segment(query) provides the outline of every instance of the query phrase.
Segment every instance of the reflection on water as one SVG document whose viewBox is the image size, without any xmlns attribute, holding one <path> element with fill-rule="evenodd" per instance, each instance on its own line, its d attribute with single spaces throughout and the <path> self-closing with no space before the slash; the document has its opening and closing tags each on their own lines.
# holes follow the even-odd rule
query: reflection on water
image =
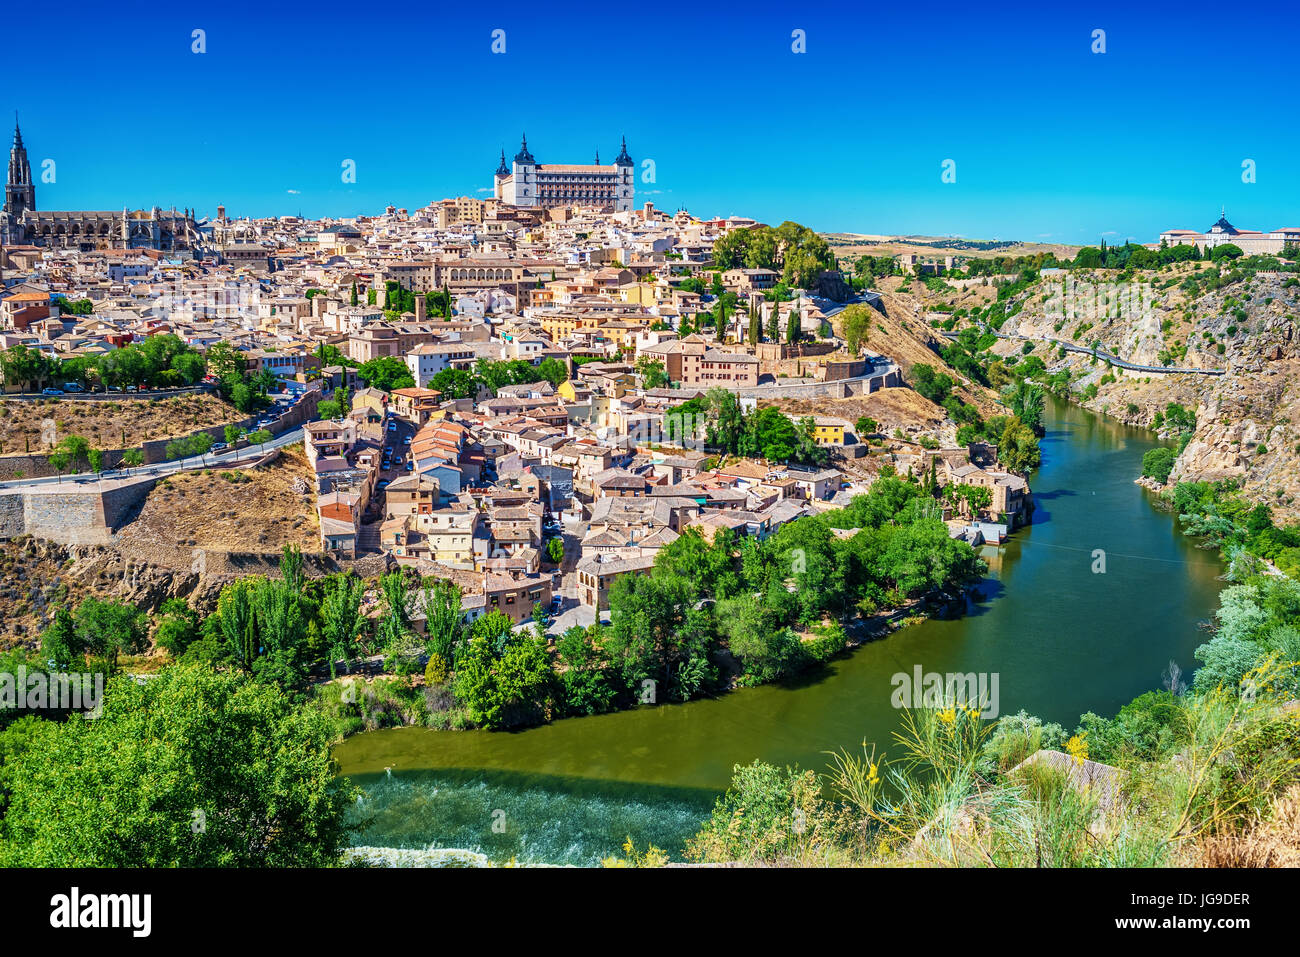
<svg viewBox="0 0 1300 957">
<path fill-rule="evenodd" d="M 1194 667 L 1193 649 L 1206 638 L 1199 626 L 1216 608 L 1219 561 L 1180 534 L 1171 515 L 1154 507 L 1149 493 L 1134 484 L 1142 454 L 1155 445 L 1147 434 L 1070 406 L 1052 406 L 1042 468 L 1031 478 L 1039 506 L 1033 526 L 1019 532 L 1001 549 L 984 549 L 990 570 L 967 617 L 927 621 L 857 650 L 798 683 L 748 689 L 716 699 L 564 721 L 518 733 L 448 732 L 404 728 L 353 736 L 336 749 L 345 775 L 394 772 L 374 784 L 367 807 L 376 817 L 357 843 L 481 848 L 492 857 L 588 863 L 616 851 L 624 836 L 658 843 L 676 856 L 738 764 L 755 760 L 823 769 L 828 749 L 857 748 L 864 739 L 888 752 L 899 715 L 890 704 L 891 676 L 921 666 L 926 672 L 999 673 L 1001 713 L 1024 709 L 1072 728 L 1083 711 L 1109 714 L 1141 692 L 1157 687 L 1171 659 L 1189 673 Z M 502 809 L 518 830 L 493 833 L 487 816 Z M 1103 552 L 1105 573 L 1094 572 Z"/>
</svg>

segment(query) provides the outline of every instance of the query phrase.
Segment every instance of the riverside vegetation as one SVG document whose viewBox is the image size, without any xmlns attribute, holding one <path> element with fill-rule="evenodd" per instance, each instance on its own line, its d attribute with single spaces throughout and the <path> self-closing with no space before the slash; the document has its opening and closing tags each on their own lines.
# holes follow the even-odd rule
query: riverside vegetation
<svg viewBox="0 0 1300 957">
<path fill-rule="evenodd" d="M 55 613 L 36 651 L 11 650 L 0 664 L 10 674 L 21 668 L 107 675 L 104 717 L 87 722 L 65 713 L 0 711 L 0 863 L 53 865 L 240 864 L 315 864 L 337 860 L 349 832 L 342 815 L 353 791 L 334 775 L 329 746 L 347 731 L 410 722 L 415 707 L 429 724 L 513 727 L 570 714 L 590 714 L 653 700 L 679 701 L 719 691 L 727 686 L 776 680 L 815 666 L 845 647 L 844 621 L 958 587 L 982 574 L 984 565 L 967 544 L 949 538 L 925 482 L 886 474 L 847 508 L 798 520 L 764 543 L 739 543 L 723 532 L 710 542 L 690 531 L 662 552 L 651 574 L 621 578 L 613 589 L 611 625 L 566 631 L 550 650 L 541 627 L 518 630 L 499 612 L 462 627 L 459 591 L 447 581 L 430 579 L 416 589 L 400 571 L 382 577 L 368 615 L 365 582 L 347 573 L 308 580 L 299 551 L 285 548 L 279 577 L 249 577 L 225 586 L 212 613 L 202 618 L 181 600 L 168 601 L 152 619 L 132 605 L 92 597 Z M 392 673 L 352 696 L 345 681 L 321 681 L 338 667 L 378 652 Z M 150 645 L 150 634 L 167 661 L 141 685 L 122 669 Z M 103 802 L 103 782 L 110 782 L 114 800 Z M 642 697 L 648 681 L 658 696 Z"/>
<path fill-rule="evenodd" d="M 1199 666 L 1189 687 L 1172 662 L 1163 689 L 1142 694 L 1109 718 L 1086 712 L 1073 732 L 1023 712 L 991 722 L 950 700 L 902 714 L 893 757 L 870 749 L 830 754 L 824 773 L 755 763 L 736 767 L 733 782 L 698 835 L 684 848 L 687 858 L 705 862 L 739 861 L 766 865 L 989 866 L 1300 866 L 1300 581 L 1300 525 L 1276 526 L 1270 508 L 1246 502 L 1233 482 L 1179 483 L 1162 494 L 1187 534 L 1222 552 L 1228 569 L 1212 636 L 1195 651 Z M 669 859 L 658 847 L 639 852 L 631 840 L 609 865 L 653 866 Z M 1042 748 L 1062 752 L 1062 761 L 1025 761 Z M 1076 775 L 1094 782 L 1081 788 Z"/>
</svg>

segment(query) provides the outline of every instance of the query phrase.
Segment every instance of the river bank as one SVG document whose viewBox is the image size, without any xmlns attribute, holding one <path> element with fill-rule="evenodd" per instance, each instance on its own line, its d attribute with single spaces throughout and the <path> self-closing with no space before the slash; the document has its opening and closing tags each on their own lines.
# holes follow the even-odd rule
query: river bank
<svg viewBox="0 0 1300 957">
<path fill-rule="evenodd" d="M 963 618 L 926 620 L 883 641 L 870 642 L 795 681 L 746 689 L 718 698 L 569 720 L 510 734 L 401 728 L 353 736 L 335 748 L 343 772 L 369 792 L 365 806 L 376 815 L 362 836 L 369 845 L 489 847 L 492 841 L 518 849 L 572 834 L 555 863 L 590 863 L 616 850 L 629 833 L 643 845 L 650 834 L 675 856 L 730 779 L 733 765 L 754 761 L 823 769 L 829 749 L 857 748 L 864 739 L 888 751 L 900 714 L 892 703 L 894 675 L 924 672 L 998 674 L 1001 714 L 1023 710 L 1071 726 L 1085 710 L 1107 715 L 1147 689 L 1158 688 L 1171 659 L 1188 673 L 1217 601 L 1221 563 L 1181 534 L 1173 517 L 1134 484 L 1144 452 L 1160 443 L 1150 434 L 1052 400 L 1048 408 L 1043 467 L 1035 474 L 1036 520 L 999 550 L 981 551 L 990 568 Z M 587 825 L 592 801 L 604 809 L 608 823 Z M 495 810 L 505 811 L 508 832 L 491 831 Z"/>
</svg>

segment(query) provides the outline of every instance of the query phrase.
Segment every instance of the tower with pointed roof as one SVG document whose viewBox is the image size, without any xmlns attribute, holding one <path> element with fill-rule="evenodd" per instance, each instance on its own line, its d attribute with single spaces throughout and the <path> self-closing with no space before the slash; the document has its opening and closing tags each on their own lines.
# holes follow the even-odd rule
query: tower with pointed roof
<svg viewBox="0 0 1300 957">
<path fill-rule="evenodd" d="M 116 212 L 104 210 L 37 210 L 31 166 L 16 115 L 12 146 L 10 151 L 3 208 L 0 218 L 0 242 L 7 244 L 29 244 L 46 247 L 90 250 L 117 246 L 176 251 L 196 248 L 203 242 L 192 210 L 177 211 L 174 206 L 167 214 L 156 204 L 148 211 L 140 210 L 133 214 L 124 208 L 120 218 Z"/>
<path fill-rule="evenodd" d="M 500 201 L 504 199 L 504 190 L 506 182 L 510 177 L 511 173 L 511 169 L 507 164 L 504 152 L 504 147 L 501 150 L 499 165 L 494 175 L 493 188 L 493 192 L 494 198 Z"/>
<path fill-rule="evenodd" d="M 615 187 L 615 211 L 627 211 L 633 208 L 634 182 L 634 173 L 635 165 L 627 150 L 626 139 L 624 135 L 621 140 L 620 152 L 615 159 L 614 163 L 617 173 Z"/>
<path fill-rule="evenodd" d="M 15 114 L 15 127 L 9 159 L 4 204 L 4 241 L 10 244 L 19 240 L 19 222 L 24 212 L 35 209 L 34 184 L 32 178 L 30 165 L 18 122 L 17 114 Z"/>
<path fill-rule="evenodd" d="M 593 206 L 623 211 L 632 209 L 634 190 L 634 163 L 628 154 L 624 138 L 618 157 L 612 165 L 602 165 L 598 149 L 593 164 L 541 164 L 531 152 L 524 134 L 519 149 L 508 169 L 502 150 L 501 162 L 494 175 L 493 192 L 496 198 L 507 205 L 534 208 Z"/>
</svg>

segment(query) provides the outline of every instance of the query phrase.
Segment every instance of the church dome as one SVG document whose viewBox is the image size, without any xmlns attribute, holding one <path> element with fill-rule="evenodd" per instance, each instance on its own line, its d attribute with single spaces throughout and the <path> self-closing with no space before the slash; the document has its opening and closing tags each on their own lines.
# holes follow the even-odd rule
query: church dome
<svg viewBox="0 0 1300 957">
<path fill-rule="evenodd" d="M 1221 209 L 1221 215 L 1219 219 L 1207 232 L 1216 232 L 1234 235 L 1238 234 L 1239 230 L 1226 220 L 1226 210 Z"/>
</svg>

